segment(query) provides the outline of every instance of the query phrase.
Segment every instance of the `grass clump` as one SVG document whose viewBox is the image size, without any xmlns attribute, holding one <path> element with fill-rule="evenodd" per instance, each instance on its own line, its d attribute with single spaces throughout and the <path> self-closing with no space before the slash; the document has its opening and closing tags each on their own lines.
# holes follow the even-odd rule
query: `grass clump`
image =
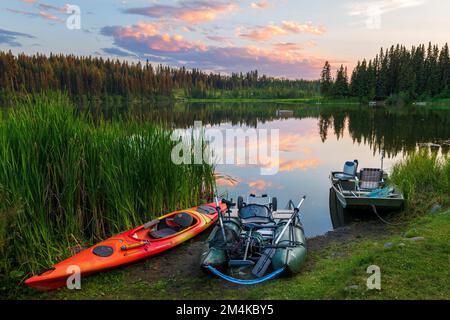
<svg viewBox="0 0 450 320">
<path fill-rule="evenodd" d="M 404 193 L 407 200 L 408 212 L 414 211 L 421 212 L 425 210 L 424 206 L 432 206 L 439 203 L 442 207 L 450 204 L 449 194 L 450 194 L 450 157 L 442 157 L 434 153 L 423 150 L 409 156 L 404 160 L 395 165 L 391 176 L 392 182 L 400 188 Z"/>
<path fill-rule="evenodd" d="M 67 97 L 55 94 L 30 97 L 0 117 L 0 251 L 2 255 L 0 269 L 7 278 L 23 279 L 31 273 L 40 271 L 71 254 L 71 247 L 90 244 L 113 234 L 130 228 L 167 212 L 197 204 L 209 195 L 214 183 L 213 167 L 209 165 L 175 165 L 171 159 L 172 148 L 179 142 L 171 140 L 171 131 L 153 124 L 143 123 L 134 120 L 94 121 L 88 116 L 78 115 Z"/>
</svg>

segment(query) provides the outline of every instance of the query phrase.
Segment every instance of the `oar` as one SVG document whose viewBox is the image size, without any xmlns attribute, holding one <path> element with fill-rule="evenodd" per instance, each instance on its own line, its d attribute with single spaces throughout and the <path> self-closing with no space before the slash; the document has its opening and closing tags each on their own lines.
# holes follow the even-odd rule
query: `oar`
<svg viewBox="0 0 450 320">
<path fill-rule="evenodd" d="M 268 248 L 270 249 L 265 249 L 262 255 L 253 269 L 251 273 L 257 277 L 262 277 L 266 272 L 272 261 L 272 259 L 276 252 L 276 248 Z M 294 212 L 289 220 L 273 244 L 276 247 L 280 241 L 292 222 L 293 222 L 297 215 L 301 206 L 306 198 L 304 195 L 298 206 L 294 210 Z"/>
<path fill-rule="evenodd" d="M 219 203 L 217 195 L 215 198 L 216 208 L 216 209 L 218 213 L 219 221 L 222 234 L 224 241 L 224 245 L 226 245 L 226 235 L 225 231 L 222 217 L 220 204 Z"/>
</svg>

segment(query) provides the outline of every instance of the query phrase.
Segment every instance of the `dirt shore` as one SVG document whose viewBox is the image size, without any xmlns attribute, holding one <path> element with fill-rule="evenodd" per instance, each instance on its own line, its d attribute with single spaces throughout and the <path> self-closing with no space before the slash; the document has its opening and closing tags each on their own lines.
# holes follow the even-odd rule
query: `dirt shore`
<svg viewBox="0 0 450 320">
<path fill-rule="evenodd" d="M 207 233 L 206 233 L 178 247 L 140 263 L 130 266 L 128 281 L 132 283 L 146 282 L 147 283 L 153 283 L 162 279 L 167 283 L 173 284 L 174 287 L 166 289 L 175 289 L 182 286 L 189 279 L 198 279 L 189 285 L 194 285 L 196 290 L 201 290 L 204 283 L 212 276 L 206 274 L 200 269 L 199 264 L 200 256 L 206 245 Z M 366 221 L 364 222 L 356 222 L 344 227 L 331 231 L 324 235 L 307 239 L 307 244 L 309 255 L 313 257 L 315 253 L 319 254 L 326 248 L 334 247 L 335 244 L 337 248 L 346 244 L 359 239 L 372 239 L 377 240 L 389 235 L 393 232 L 380 221 Z M 338 249 L 333 249 L 326 253 L 330 259 L 345 255 L 345 252 Z M 219 285 L 225 289 L 240 287 L 221 280 L 219 283 L 215 282 L 215 285 Z M 312 270 L 316 259 L 308 259 L 305 265 L 305 270 Z"/>
</svg>

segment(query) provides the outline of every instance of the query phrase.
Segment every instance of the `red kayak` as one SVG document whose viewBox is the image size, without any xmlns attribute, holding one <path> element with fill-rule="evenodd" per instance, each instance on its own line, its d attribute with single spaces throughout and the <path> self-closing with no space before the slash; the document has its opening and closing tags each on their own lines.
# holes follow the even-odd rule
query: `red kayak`
<svg viewBox="0 0 450 320">
<path fill-rule="evenodd" d="M 74 267 L 81 272 L 81 277 L 94 273 L 132 263 L 150 257 L 174 247 L 190 239 L 204 231 L 215 223 L 218 218 L 215 202 L 189 209 L 171 213 L 133 229 L 112 237 L 61 262 L 55 265 L 50 269 L 25 281 L 28 286 L 39 289 L 46 290 L 54 289 L 66 286 L 67 279 L 73 274 Z M 226 209 L 226 205 L 220 202 L 220 207 L 222 214 Z"/>
</svg>

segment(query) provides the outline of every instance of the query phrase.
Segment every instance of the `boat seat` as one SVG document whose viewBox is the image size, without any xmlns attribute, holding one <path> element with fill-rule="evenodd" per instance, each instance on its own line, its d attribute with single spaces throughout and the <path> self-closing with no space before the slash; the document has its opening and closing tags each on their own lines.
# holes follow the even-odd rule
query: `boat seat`
<svg viewBox="0 0 450 320">
<path fill-rule="evenodd" d="M 355 161 L 346 161 L 342 172 L 336 172 L 333 177 L 341 181 L 346 181 L 355 179 L 355 178 L 357 174 L 358 164 L 358 160 L 353 160 Z"/>
<path fill-rule="evenodd" d="M 267 224 L 248 223 L 247 223 L 242 226 L 246 229 L 258 230 L 261 229 L 273 229 L 277 228 L 277 225 L 275 223 Z"/>
<path fill-rule="evenodd" d="M 192 215 L 182 212 L 177 214 L 176 214 L 173 220 L 174 223 L 179 225 L 181 228 L 182 229 L 178 231 L 180 231 L 187 228 L 191 226 L 194 220 L 192 216 Z"/>
<path fill-rule="evenodd" d="M 149 233 L 152 238 L 156 239 L 160 239 L 168 237 L 177 233 L 179 232 L 175 230 L 170 228 L 165 228 L 163 229 L 150 231 Z"/>
<path fill-rule="evenodd" d="M 190 227 L 194 223 L 194 219 L 191 215 L 187 213 L 182 212 L 175 215 L 170 221 L 177 226 L 168 225 L 163 219 L 158 225 L 157 229 L 149 232 L 149 234 L 152 238 L 159 239 L 168 237 L 180 232 Z"/>
<path fill-rule="evenodd" d="M 374 190 L 379 188 L 382 182 L 383 178 L 383 171 L 380 169 L 373 169 L 368 168 L 361 170 L 360 177 L 360 189 L 365 190 Z"/>
</svg>

